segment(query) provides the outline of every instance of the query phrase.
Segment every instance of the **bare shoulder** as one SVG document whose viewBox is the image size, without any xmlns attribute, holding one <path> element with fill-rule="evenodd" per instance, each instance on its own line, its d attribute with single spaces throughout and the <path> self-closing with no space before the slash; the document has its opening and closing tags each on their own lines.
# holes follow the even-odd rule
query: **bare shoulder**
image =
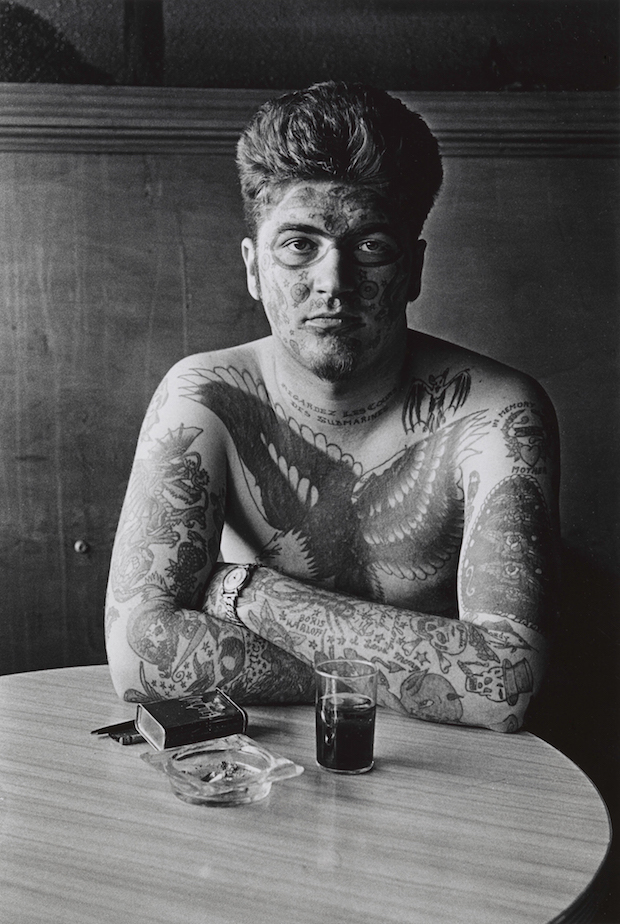
<svg viewBox="0 0 620 924">
<path fill-rule="evenodd" d="M 193 448 L 206 441 L 211 445 L 228 446 L 228 438 L 221 410 L 229 404 L 231 394 L 238 394 L 242 391 L 257 398 L 262 387 L 261 356 L 264 351 L 260 340 L 218 351 L 197 353 L 184 357 L 172 366 L 161 381 L 152 398 L 141 428 L 139 443 L 140 451 L 148 453 L 154 441 L 169 440 L 173 436 L 177 442 L 185 444 L 191 439 Z"/>
<path fill-rule="evenodd" d="M 483 410 L 492 415 L 502 415 L 534 405 L 549 418 L 549 423 L 555 425 L 555 415 L 551 401 L 542 386 L 530 375 L 475 351 L 419 332 L 410 331 L 410 389 L 420 409 L 435 409 L 436 414 L 448 408 L 454 416 Z"/>
<path fill-rule="evenodd" d="M 176 387 L 183 388 L 183 383 L 201 373 L 210 374 L 217 372 L 221 374 L 249 373 L 256 379 L 260 379 L 263 360 L 269 338 L 259 340 L 215 351 L 208 351 L 192 354 L 184 357 L 172 366 L 165 377 L 168 387 Z"/>
</svg>

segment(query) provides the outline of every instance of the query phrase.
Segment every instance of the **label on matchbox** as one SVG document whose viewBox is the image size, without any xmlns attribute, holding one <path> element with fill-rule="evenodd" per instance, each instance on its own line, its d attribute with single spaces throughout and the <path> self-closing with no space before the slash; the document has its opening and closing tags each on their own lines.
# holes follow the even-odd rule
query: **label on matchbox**
<svg viewBox="0 0 620 924">
<path fill-rule="evenodd" d="M 140 734 L 157 750 L 169 749 L 237 733 L 245 733 L 247 726 L 247 713 L 220 689 L 216 689 L 202 695 L 190 695 L 183 697 L 138 705 L 135 725 Z"/>
</svg>

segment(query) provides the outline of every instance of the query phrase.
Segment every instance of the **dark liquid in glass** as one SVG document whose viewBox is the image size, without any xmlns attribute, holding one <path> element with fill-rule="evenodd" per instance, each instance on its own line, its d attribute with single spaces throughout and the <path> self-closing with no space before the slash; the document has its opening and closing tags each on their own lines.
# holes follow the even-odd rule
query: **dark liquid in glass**
<svg viewBox="0 0 620 924">
<path fill-rule="evenodd" d="M 317 703 L 316 715 L 317 759 L 319 764 L 330 770 L 354 772 L 372 768 L 373 754 L 375 715 L 376 707 L 368 696 L 355 693 L 339 693 L 322 697 Z"/>
</svg>

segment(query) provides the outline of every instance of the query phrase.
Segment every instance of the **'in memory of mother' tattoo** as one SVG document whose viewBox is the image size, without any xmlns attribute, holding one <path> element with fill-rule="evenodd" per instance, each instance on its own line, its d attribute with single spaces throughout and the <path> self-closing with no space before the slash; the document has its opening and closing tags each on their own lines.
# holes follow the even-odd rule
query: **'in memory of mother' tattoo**
<svg viewBox="0 0 620 924">
<path fill-rule="evenodd" d="M 544 463 L 548 460 L 549 450 L 547 433 L 548 428 L 542 414 L 532 402 L 522 401 L 509 406 L 500 412 L 501 428 L 508 452 L 508 456 L 514 460 L 513 473 L 546 474 L 547 470 Z"/>
</svg>

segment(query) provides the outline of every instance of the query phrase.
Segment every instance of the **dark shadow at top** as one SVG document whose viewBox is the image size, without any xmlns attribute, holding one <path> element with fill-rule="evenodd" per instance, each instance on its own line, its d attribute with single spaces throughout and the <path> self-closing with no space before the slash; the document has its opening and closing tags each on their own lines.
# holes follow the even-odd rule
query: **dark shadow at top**
<svg viewBox="0 0 620 924">
<path fill-rule="evenodd" d="M 0 80 L 11 82 L 91 83 L 149 86 L 291 89 L 328 79 L 364 82 L 388 89 L 420 91 L 597 91 L 618 87 L 618 49 L 620 33 L 620 7 L 616 0 L 356 0 L 291 3 L 286 0 L 192 0 L 116 0 L 105 17 L 98 8 L 97 24 L 84 11 L 99 0 L 82 0 L 78 30 L 66 5 L 35 5 L 33 0 L 0 3 Z M 63 36 L 68 29 L 80 45 L 80 52 Z M 97 60 L 104 71 L 91 65 L 88 60 Z"/>
<path fill-rule="evenodd" d="M 108 74 L 88 63 L 58 29 L 37 13 L 16 3 L 0 2 L 0 82 L 42 83 L 93 84 L 105 85 L 114 84 L 115 80 Z"/>
</svg>

